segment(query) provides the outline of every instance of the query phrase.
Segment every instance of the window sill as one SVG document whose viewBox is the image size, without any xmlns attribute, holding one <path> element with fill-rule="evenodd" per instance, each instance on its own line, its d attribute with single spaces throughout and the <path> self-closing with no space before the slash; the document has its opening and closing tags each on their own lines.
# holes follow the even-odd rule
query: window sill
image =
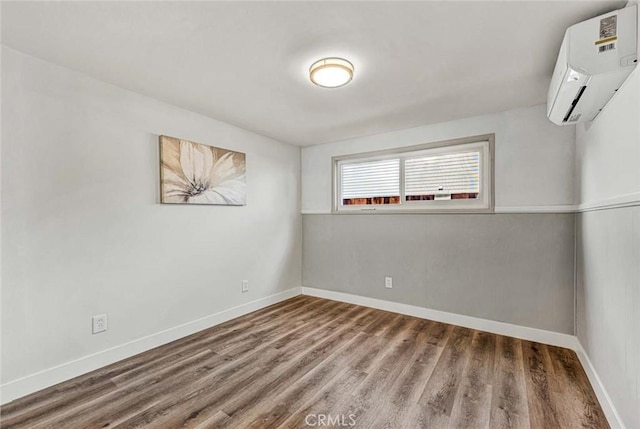
<svg viewBox="0 0 640 429">
<path fill-rule="evenodd" d="M 488 208 L 473 208 L 451 209 L 442 208 L 434 209 L 361 209 L 339 210 L 332 210 L 330 214 L 345 215 L 369 215 L 400 214 L 491 214 L 495 213 L 494 207 Z"/>
</svg>

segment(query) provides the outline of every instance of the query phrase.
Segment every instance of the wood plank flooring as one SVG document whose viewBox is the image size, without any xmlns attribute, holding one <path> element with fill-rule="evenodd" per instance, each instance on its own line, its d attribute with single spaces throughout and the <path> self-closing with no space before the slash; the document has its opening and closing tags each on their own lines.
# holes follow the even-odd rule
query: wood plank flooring
<svg viewBox="0 0 640 429">
<path fill-rule="evenodd" d="M 311 427 L 406 428 L 605 428 L 609 427 L 583 369 L 572 351 L 446 324 L 308 296 L 299 296 L 149 351 L 1 406 L 1 428 L 298 428 Z"/>
</svg>

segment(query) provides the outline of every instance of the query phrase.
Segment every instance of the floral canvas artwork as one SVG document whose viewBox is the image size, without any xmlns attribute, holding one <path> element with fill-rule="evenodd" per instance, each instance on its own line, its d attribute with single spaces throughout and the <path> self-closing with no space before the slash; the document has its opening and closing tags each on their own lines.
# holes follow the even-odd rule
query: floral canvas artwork
<svg viewBox="0 0 640 429">
<path fill-rule="evenodd" d="M 246 157 L 244 153 L 232 151 L 171 137 L 160 136 L 161 183 L 161 203 L 178 204 L 235 205 L 246 205 L 246 183 L 245 179 L 246 163 Z"/>
</svg>

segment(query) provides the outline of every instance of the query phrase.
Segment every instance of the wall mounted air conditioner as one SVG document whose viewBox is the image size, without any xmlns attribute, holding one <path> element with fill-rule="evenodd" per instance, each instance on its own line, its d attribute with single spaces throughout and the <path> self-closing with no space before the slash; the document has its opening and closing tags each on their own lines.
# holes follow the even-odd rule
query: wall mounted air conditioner
<svg viewBox="0 0 640 429">
<path fill-rule="evenodd" d="M 571 26 L 566 31 L 553 74 L 547 100 L 547 116 L 554 124 L 563 125 L 592 121 L 600 112 L 637 65 L 638 23 L 638 5 L 632 5 Z"/>
</svg>

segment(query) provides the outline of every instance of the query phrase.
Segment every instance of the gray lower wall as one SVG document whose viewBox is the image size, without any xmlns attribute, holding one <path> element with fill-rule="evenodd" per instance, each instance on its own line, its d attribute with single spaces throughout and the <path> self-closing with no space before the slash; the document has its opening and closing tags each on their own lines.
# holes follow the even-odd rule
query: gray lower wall
<svg viewBox="0 0 640 429">
<path fill-rule="evenodd" d="M 581 213 L 577 217 L 577 335 L 624 422 L 628 428 L 640 428 L 640 337 L 640 207 L 629 207 Z"/>
<path fill-rule="evenodd" d="M 349 293 L 568 334 L 574 334 L 574 214 L 462 214 L 338 215 L 312 214 L 303 216 L 303 286 Z M 393 289 L 384 288 L 384 276 L 393 276 Z"/>
</svg>

